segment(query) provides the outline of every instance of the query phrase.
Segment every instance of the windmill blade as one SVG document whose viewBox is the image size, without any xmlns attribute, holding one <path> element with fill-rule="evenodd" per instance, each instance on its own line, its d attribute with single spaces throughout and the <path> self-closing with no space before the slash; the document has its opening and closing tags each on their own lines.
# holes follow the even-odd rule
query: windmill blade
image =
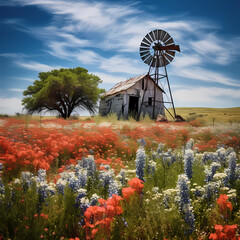
<svg viewBox="0 0 240 240">
<path fill-rule="evenodd" d="M 153 59 L 154 58 L 150 55 L 151 56 L 144 61 L 144 62 L 149 65 L 152 61 Z"/>
<path fill-rule="evenodd" d="M 151 44 L 145 37 L 142 41 L 142 43 L 146 43 L 144 44 L 149 45 L 150 48 Z"/>
<path fill-rule="evenodd" d="M 158 40 L 162 41 L 163 38 L 166 33 L 164 30 L 160 30 L 159 33 L 159 39 Z"/>
<path fill-rule="evenodd" d="M 153 41 L 151 38 L 149 34 L 148 34 L 144 37 L 148 40 L 150 40 L 148 41 L 152 43 Z"/>
<path fill-rule="evenodd" d="M 166 33 L 163 38 L 162 41 L 163 42 L 164 42 L 171 37 L 167 32 Z"/>
<path fill-rule="evenodd" d="M 140 52 L 140 54 L 141 58 L 146 55 L 151 53 L 148 52 L 150 51 L 146 51 L 144 52 Z"/>
<path fill-rule="evenodd" d="M 152 55 L 149 53 L 141 57 L 143 61 L 144 61 Z"/>
<path fill-rule="evenodd" d="M 164 58 L 170 62 L 174 59 L 173 57 L 166 54 L 164 54 Z"/>
<path fill-rule="evenodd" d="M 163 43 L 166 45 L 174 44 L 174 42 L 171 36 L 170 38 Z"/>
<path fill-rule="evenodd" d="M 148 34 L 151 36 L 151 37 L 154 43 L 155 40 L 156 41 L 155 35 L 154 35 L 152 31 Z"/>
<path fill-rule="evenodd" d="M 159 30 L 154 30 L 153 33 L 155 35 L 155 39 L 158 40 L 159 40 Z"/>
<path fill-rule="evenodd" d="M 150 51 L 150 48 L 142 47 L 140 47 L 140 52 L 143 52 Z"/>
<path fill-rule="evenodd" d="M 175 56 L 175 52 L 173 51 L 168 51 L 168 50 L 164 52 L 173 57 Z"/>
<path fill-rule="evenodd" d="M 143 47 L 150 48 L 150 45 L 148 45 L 142 42 L 140 46 Z"/>
</svg>

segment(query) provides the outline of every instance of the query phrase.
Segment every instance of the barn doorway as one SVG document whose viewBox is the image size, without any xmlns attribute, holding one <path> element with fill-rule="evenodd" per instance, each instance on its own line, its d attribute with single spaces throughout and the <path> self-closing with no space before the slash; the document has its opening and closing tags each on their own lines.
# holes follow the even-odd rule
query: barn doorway
<svg viewBox="0 0 240 240">
<path fill-rule="evenodd" d="M 133 118 L 137 119 L 138 115 L 138 105 L 139 97 L 133 96 L 129 96 L 129 106 L 128 115 L 133 117 Z"/>
</svg>

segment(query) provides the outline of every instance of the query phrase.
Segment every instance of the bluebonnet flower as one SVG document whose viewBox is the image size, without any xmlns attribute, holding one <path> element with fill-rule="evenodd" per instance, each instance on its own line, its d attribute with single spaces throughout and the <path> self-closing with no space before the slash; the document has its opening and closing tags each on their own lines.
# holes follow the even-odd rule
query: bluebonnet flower
<svg viewBox="0 0 240 240">
<path fill-rule="evenodd" d="M 236 180 L 239 179 L 240 179 L 240 165 L 238 164 L 237 163 L 235 172 L 236 176 Z"/>
<path fill-rule="evenodd" d="M 80 187 L 81 188 L 85 187 L 87 183 L 87 171 L 83 169 L 80 171 L 79 171 L 77 175 L 76 175 L 78 179 Z"/>
<path fill-rule="evenodd" d="M 194 158 L 194 154 L 192 150 L 189 149 L 185 151 L 184 160 L 184 167 L 185 173 L 190 180 L 192 177 L 192 173 L 193 175 L 192 169 Z"/>
<path fill-rule="evenodd" d="M 97 204 L 98 203 L 98 199 L 100 199 L 100 196 L 96 195 L 98 194 L 93 194 L 91 198 L 90 199 L 90 206 L 93 206 Z"/>
<path fill-rule="evenodd" d="M 141 146 L 137 151 L 135 163 L 136 163 L 136 174 L 137 178 L 138 178 L 143 181 L 144 179 L 144 172 L 146 157 L 145 151 Z"/>
<path fill-rule="evenodd" d="M 126 184 L 126 170 L 125 169 L 121 169 L 119 173 L 116 177 L 118 180 L 119 178 L 119 180 L 123 186 L 124 185 Z"/>
<path fill-rule="evenodd" d="M 101 183 L 104 188 L 107 188 L 109 185 L 112 180 L 113 182 L 113 179 L 114 173 L 112 169 L 111 169 L 107 171 L 104 170 L 100 171 L 99 178 Z"/>
<path fill-rule="evenodd" d="M 235 170 L 236 172 L 236 154 L 237 153 L 233 152 L 231 154 L 230 152 L 229 158 L 228 165 L 229 163 L 227 174 L 230 181 L 234 181 L 236 177 Z"/>
<path fill-rule="evenodd" d="M 203 157 L 202 155 L 202 160 L 204 164 L 207 164 L 208 161 L 213 162 L 217 162 L 218 160 L 218 154 L 216 153 L 208 152 L 204 152 Z"/>
<path fill-rule="evenodd" d="M 32 175 L 30 172 L 22 172 L 21 179 L 22 177 L 22 186 L 24 191 L 26 192 L 29 188 L 31 183 L 30 184 L 30 179 Z"/>
<path fill-rule="evenodd" d="M 227 154 L 226 156 L 226 150 L 223 148 L 221 148 L 216 151 L 216 152 L 219 164 L 220 162 L 222 166 L 224 164 L 226 163 L 226 158 Z"/>
<path fill-rule="evenodd" d="M 82 199 L 81 197 L 80 203 L 81 201 L 80 205 L 81 213 L 83 215 L 87 209 L 90 205 L 89 204 L 89 199 L 87 197 L 83 197 Z"/>
<path fill-rule="evenodd" d="M 67 183 L 67 181 L 60 178 L 60 180 L 59 178 L 56 184 L 56 186 L 58 193 L 64 195 L 65 187 Z"/>
<path fill-rule="evenodd" d="M 2 171 L 3 167 L 3 163 L 0 163 L 0 171 Z"/>
<path fill-rule="evenodd" d="M 56 192 L 55 185 L 54 183 L 50 183 L 46 189 L 47 195 L 50 196 L 55 195 L 55 190 Z"/>
<path fill-rule="evenodd" d="M 80 170 L 75 173 L 76 175 L 71 176 L 68 180 L 69 184 L 68 186 L 75 192 L 80 188 L 84 188 L 86 186 L 87 182 L 87 170 L 83 169 L 78 169 Z"/>
<path fill-rule="evenodd" d="M 184 174 L 182 174 L 178 176 L 178 180 L 177 187 L 179 190 L 179 209 L 182 214 L 185 221 L 189 226 L 188 230 L 187 228 L 186 230 L 186 234 L 190 233 L 190 234 L 194 231 L 195 227 L 195 216 L 194 216 L 189 195 L 188 179 L 186 175 Z"/>
<path fill-rule="evenodd" d="M 118 195 L 119 193 L 119 187 L 120 189 L 119 183 L 115 180 L 111 180 L 108 188 L 109 197 L 111 197 L 113 194 Z"/>
<path fill-rule="evenodd" d="M 46 170 L 42 169 L 39 169 L 38 172 L 38 182 L 44 182 L 46 177 Z"/>
<path fill-rule="evenodd" d="M 152 161 L 154 160 L 149 160 L 148 163 L 148 168 L 147 169 L 148 173 L 152 175 L 153 176 L 155 172 L 156 168 L 156 162 Z"/>
<path fill-rule="evenodd" d="M 212 162 L 214 163 L 211 163 L 209 170 L 206 166 L 205 172 L 206 176 L 205 181 L 208 182 L 212 180 L 213 178 L 213 177 L 217 171 L 221 166 L 220 163 L 216 162 Z"/>
<path fill-rule="evenodd" d="M 211 182 L 207 183 L 205 186 L 204 184 L 205 191 L 204 198 L 208 200 L 210 200 L 214 199 L 217 194 L 218 194 L 219 190 L 219 183 L 215 182 Z"/>
<path fill-rule="evenodd" d="M 5 187 L 2 181 L 2 179 L 0 176 L 0 195 L 3 194 L 5 194 Z"/>
<path fill-rule="evenodd" d="M 39 201 L 40 203 L 44 202 L 47 198 L 48 197 L 47 194 L 47 190 L 46 190 L 48 186 L 49 185 L 45 182 L 41 182 L 38 187 L 37 189 L 39 196 Z"/>
<path fill-rule="evenodd" d="M 80 189 L 77 190 L 78 195 L 77 196 L 75 200 L 75 205 L 77 208 L 80 207 L 81 201 L 82 198 L 86 197 L 87 190 L 85 189 L 80 188 Z"/>
<path fill-rule="evenodd" d="M 94 158 L 91 156 L 87 158 L 82 158 L 82 160 L 78 162 L 78 163 L 75 168 L 76 172 L 76 175 L 78 171 L 83 168 L 87 170 L 87 175 L 89 176 L 93 176 L 95 174 L 96 170 L 96 166 Z"/>
<path fill-rule="evenodd" d="M 138 139 L 137 142 L 139 142 L 142 147 L 143 147 L 147 144 L 144 138 L 140 138 L 142 139 Z"/>
<path fill-rule="evenodd" d="M 226 151 L 225 155 L 228 156 L 235 151 L 234 150 L 232 147 L 228 147 L 226 150 Z"/>
<path fill-rule="evenodd" d="M 198 197 L 202 197 L 204 190 L 201 186 L 197 186 L 196 188 L 195 186 L 195 196 Z"/>
<path fill-rule="evenodd" d="M 168 189 L 164 191 L 163 192 L 163 203 L 165 207 L 165 209 L 169 209 L 169 205 L 172 200 L 172 203 L 176 193 L 176 189 Z"/>
</svg>

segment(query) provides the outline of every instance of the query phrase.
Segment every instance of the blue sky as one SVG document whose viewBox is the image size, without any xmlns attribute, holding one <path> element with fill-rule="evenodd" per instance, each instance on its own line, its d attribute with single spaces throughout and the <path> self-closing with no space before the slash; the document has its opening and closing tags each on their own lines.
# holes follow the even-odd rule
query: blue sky
<svg viewBox="0 0 240 240">
<path fill-rule="evenodd" d="M 72 68 L 80 66 L 99 76 L 103 81 L 101 87 L 107 90 L 120 81 L 148 72 L 148 65 L 144 64 L 139 55 L 139 46 L 144 36 L 149 32 L 155 29 L 162 29 L 168 32 L 173 38 L 175 43 L 180 45 L 181 53 L 177 52 L 175 58 L 167 67 L 175 105 L 179 107 L 240 107 L 240 13 L 240 0 L 216 0 L 200 1 L 181 0 L 164 1 L 160 0 L 120 1 L 44 0 L 0 0 L 0 113 L 13 114 L 22 110 L 21 102 L 23 90 L 37 79 L 38 73 L 57 68 Z"/>
</svg>

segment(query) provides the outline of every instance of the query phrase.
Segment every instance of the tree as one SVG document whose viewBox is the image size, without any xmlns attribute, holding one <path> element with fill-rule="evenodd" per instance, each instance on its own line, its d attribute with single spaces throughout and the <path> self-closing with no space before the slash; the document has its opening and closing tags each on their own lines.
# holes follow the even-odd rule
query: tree
<svg viewBox="0 0 240 240">
<path fill-rule="evenodd" d="M 52 111 L 57 112 L 65 119 L 70 117 L 71 113 L 77 108 L 88 110 L 91 114 L 96 112 L 96 105 L 101 93 L 103 93 L 105 90 L 98 88 L 98 84 L 102 82 L 99 77 L 88 73 L 88 70 L 80 67 L 71 69 L 65 69 L 53 70 L 49 72 L 41 72 L 38 76 L 40 80 L 35 80 L 33 85 L 28 86 L 27 90 L 23 92 L 24 97 L 22 101 L 22 104 L 29 114 Z"/>
</svg>

